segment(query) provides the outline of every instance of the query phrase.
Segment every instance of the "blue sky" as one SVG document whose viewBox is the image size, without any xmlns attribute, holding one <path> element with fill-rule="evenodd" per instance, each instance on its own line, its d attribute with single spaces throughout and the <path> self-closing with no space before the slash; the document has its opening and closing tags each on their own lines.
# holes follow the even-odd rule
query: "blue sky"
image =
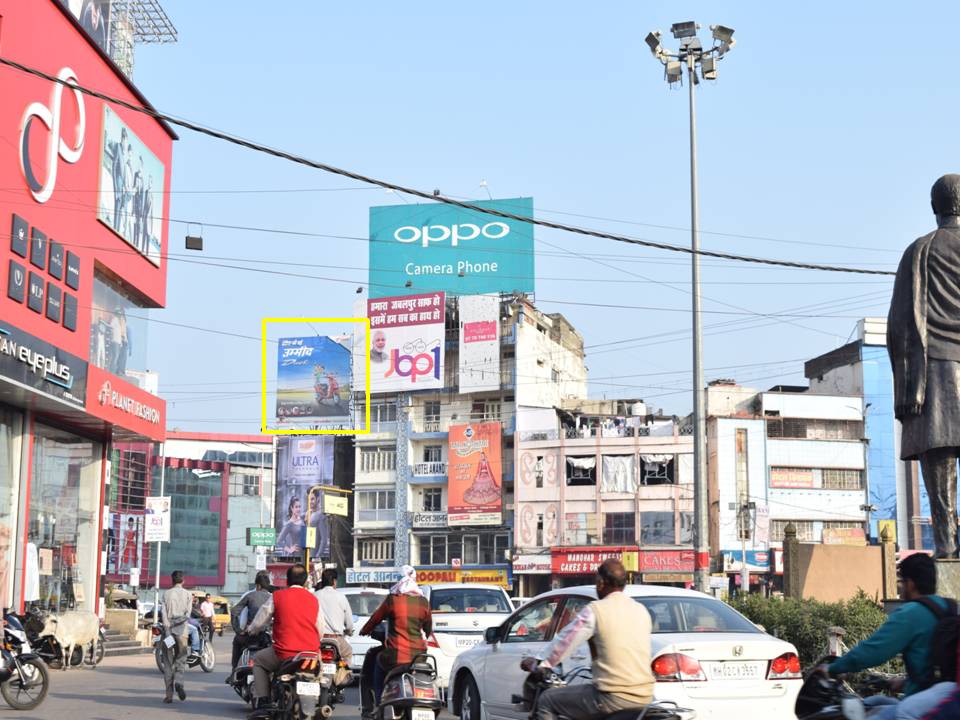
<svg viewBox="0 0 960 720">
<path fill-rule="evenodd" d="M 955 52 L 941 31 L 960 23 L 960 7 L 944 2 L 919 5 L 819 3 L 549 3 L 204 3 L 163 0 L 180 33 L 178 45 L 139 47 L 134 80 L 159 109 L 339 166 L 455 196 L 485 198 L 484 179 L 494 197 L 533 196 L 537 216 L 677 244 L 689 242 L 687 89 L 669 89 L 642 39 L 648 31 L 686 20 L 735 27 L 738 45 L 721 63 L 718 81 L 698 89 L 702 246 L 762 256 L 893 269 L 905 245 L 933 226 L 927 195 L 936 176 L 957 169 Z M 258 338 L 261 317 L 349 315 L 358 285 L 366 281 L 366 242 L 222 228 L 228 225 L 364 238 L 370 206 L 400 202 L 399 197 L 182 131 L 174 153 L 170 251 L 183 256 L 183 235 L 202 230 L 205 252 L 170 262 L 168 307 L 152 317 Z M 689 410 L 689 259 L 679 255 L 537 229 L 537 300 L 542 310 L 564 313 L 584 335 L 593 396 L 637 397 L 678 415 Z M 779 269 L 704 260 L 705 374 L 762 386 L 802 382 L 802 361 L 844 343 L 863 315 L 885 315 L 892 283 L 887 278 Z M 151 324 L 150 363 L 160 374 L 171 427 L 202 430 L 257 431 L 260 342 Z M 229 264 L 316 276 L 309 279 L 213 267 L 197 263 Z"/>
</svg>

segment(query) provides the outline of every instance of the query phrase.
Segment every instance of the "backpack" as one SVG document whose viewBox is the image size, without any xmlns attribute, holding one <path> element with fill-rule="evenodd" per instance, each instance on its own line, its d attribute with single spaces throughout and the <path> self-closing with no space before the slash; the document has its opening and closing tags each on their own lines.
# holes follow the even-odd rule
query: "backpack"
<svg viewBox="0 0 960 720">
<path fill-rule="evenodd" d="M 958 615 L 958 604 L 956 600 L 945 598 L 947 605 L 946 610 L 929 596 L 913 600 L 929 610 L 935 617 L 937 622 L 931 639 L 927 657 L 929 669 L 926 678 L 912 678 L 924 689 L 940 682 L 956 682 L 958 675 L 958 643 L 960 643 L 960 615 Z"/>
</svg>

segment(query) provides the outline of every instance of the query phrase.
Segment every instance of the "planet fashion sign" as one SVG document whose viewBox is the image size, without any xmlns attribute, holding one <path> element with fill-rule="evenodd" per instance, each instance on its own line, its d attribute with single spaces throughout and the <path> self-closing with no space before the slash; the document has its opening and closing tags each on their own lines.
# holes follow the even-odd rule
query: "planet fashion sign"
<svg viewBox="0 0 960 720">
<path fill-rule="evenodd" d="M 440 203 L 371 207 L 370 212 L 369 274 L 371 297 L 439 291 L 454 295 L 463 295 L 534 290 L 534 255 L 533 228 L 530 223 Z M 533 218 L 533 198 L 475 201 L 475 206 L 527 218 Z"/>
</svg>

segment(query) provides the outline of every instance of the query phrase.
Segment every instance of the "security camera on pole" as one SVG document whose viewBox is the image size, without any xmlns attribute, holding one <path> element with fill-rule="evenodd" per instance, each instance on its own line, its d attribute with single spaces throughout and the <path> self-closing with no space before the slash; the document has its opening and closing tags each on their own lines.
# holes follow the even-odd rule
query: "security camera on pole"
<svg viewBox="0 0 960 720">
<path fill-rule="evenodd" d="M 701 77 L 705 80 L 717 79 L 718 63 L 735 44 L 733 29 L 719 25 L 711 25 L 713 46 L 705 50 L 697 34 L 700 26 L 692 21 L 673 24 L 671 31 L 674 37 L 681 42 L 679 51 L 664 49 L 660 43 L 661 33 L 656 31 L 649 33 L 645 40 L 654 56 L 663 64 L 668 85 L 682 83 L 683 65 L 687 67 L 689 94 L 691 211 L 693 350 L 693 384 L 695 521 L 694 526 L 695 572 L 695 588 L 703 593 L 708 591 L 710 563 L 709 532 L 709 506 L 706 464 L 705 411 L 702 354 L 699 249 L 699 233 L 696 134 L 695 89 Z M 697 65 L 701 70 L 698 78 Z"/>
</svg>

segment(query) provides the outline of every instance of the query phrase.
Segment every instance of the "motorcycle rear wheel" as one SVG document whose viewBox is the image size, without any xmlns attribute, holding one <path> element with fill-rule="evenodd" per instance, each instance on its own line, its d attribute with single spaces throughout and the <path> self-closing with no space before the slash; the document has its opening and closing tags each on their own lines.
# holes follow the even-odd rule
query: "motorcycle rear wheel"
<svg viewBox="0 0 960 720">
<path fill-rule="evenodd" d="M 213 672 L 216 662 L 215 653 L 211 643 L 207 642 L 204 646 L 201 653 L 199 664 L 202 670 L 207 673 Z"/>
<path fill-rule="evenodd" d="M 18 672 L 0 685 L 0 693 L 9 706 L 15 710 L 32 710 L 41 704 L 46 697 L 49 687 L 49 674 L 45 663 L 37 657 L 19 661 L 23 670 L 24 680 Z"/>
</svg>

